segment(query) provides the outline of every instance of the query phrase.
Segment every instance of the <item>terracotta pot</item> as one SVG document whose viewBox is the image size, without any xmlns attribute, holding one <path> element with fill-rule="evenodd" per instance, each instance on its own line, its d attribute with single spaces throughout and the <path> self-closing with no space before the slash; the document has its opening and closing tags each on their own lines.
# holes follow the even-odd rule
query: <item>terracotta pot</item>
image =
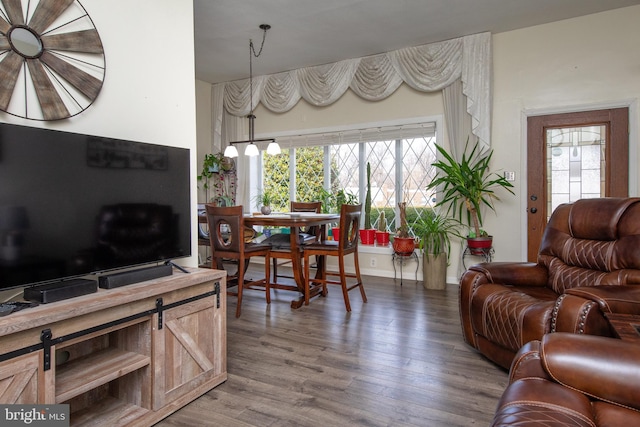
<svg viewBox="0 0 640 427">
<path fill-rule="evenodd" d="M 405 256 L 410 255 L 414 252 L 415 248 L 415 240 L 413 237 L 405 238 L 398 237 L 394 237 L 393 244 L 393 249 L 396 254 Z"/>
<path fill-rule="evenodd" d="M 376 244 L 379 246 L 387 246 L 389 243 L 389 232 L 380 231 L 376 231 L 375 236 Z"/>
<path fill-rule="evenodd" d="M 492 236 L 484 236 L 486 237 L 471 238 L 467 238 L 467 244 L 471 254 L 474 255 L 479 255 L 483 256 L 491 249 L 492 245 Z"/>
<path fill-rule="evenodd" d="M 375 242 L 376 233 L 376 229 L 361 229 L 359 230 L 361 243 L 367 245 L 373 245 Z"/>
</svg>

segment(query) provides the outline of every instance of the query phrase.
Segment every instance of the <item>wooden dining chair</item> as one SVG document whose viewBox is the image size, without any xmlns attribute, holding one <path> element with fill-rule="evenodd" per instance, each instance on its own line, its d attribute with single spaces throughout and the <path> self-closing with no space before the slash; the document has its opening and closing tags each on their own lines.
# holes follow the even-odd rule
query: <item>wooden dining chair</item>
<svg viewBox="0 0 640 427">
<path fill-rule="evenodd" d="M 281 241 L 278 245 L 272 245 L 271 257 L 273 261 L 273 282 L 277 282 L 277 277 L 292 278 L 291 276 L 278 275 L 278 266 L 289 263 L 291 261 L 293 254 L 291 250 L 290 242 Z M 290 204 L 290 212 L 300 212 L 321 213 L 322 202 L 298 202 L 292 201 Z M 321 226 L 311 226 L 306 229 L 302 227 L 299 231 L 301 236 L 304 236 L 304 240 L 300 243 L 304 245 L 313 242 L 319 242 L 321 239 Z M 278 259 L 289 260 L 278 265 Z M 314 241 L 307 236 L 314 236 Z M 297 254 L 296 256 L 301 256 L 301 254 Z"/>
<path fill-rule="evenodd" d="M 243 210 L 243 206 L 218 207 L 213 204 L 205 204 L 209 233 L 210 245 L 212 253 L 212 268 L 224 270 L 223 260 L 230 259 L 236 261 L 238 266 L 236 274 L 227 276 L 227 295 L 237 296 L 236 318 L 240 316 L 243 293 L 243 289 L 256 289 L 265 291 L 267 304 L 270 304 L 270 245 L 251 243 L 245 242 L 245 230 Z M 255 256 L 263 256 L 265 260 L 265 275 L 263 279 L 249 281 L 245 281 L 245 273 L 251 258 Z M 237 291 L 229 291 L 232 287 L 236 287 Z"/>
<path fill-rule="evenodd" d="M 327 285 L 339 285 L 342 289 L 346 309 L 348 313 L 352 310 L 347 292 L 355 288 L 359 288 L 364 304 L 367 300 L 360 273 L 358 255 L 359 228 L 362 205 L 353 205 L 343 204 L 340 213 L 340 232 L 338 241 L 325 241 L 309 244 L 304 247 L 305 289 L 305 305 L 309 305 L 310 291 L 312 282 L 323 284 L 322 296 L 327 294 Z M 313 256 L 321 257 L 334 256 L 338 259 L 338 271 L 326 271 L 326 259 L 319 259 L 318 262 L 323 262 L 325 267 L 321 268 L 319 274 L 315 278 L 311 278 L 309 272 L 310 264 L 308 259 Z M 354 273 L 347 273 L 345 269 L 345 256 L 353 254 Z M 339 277 L 339 280 L 329 279 L 328 276 Z"/>
</svg>

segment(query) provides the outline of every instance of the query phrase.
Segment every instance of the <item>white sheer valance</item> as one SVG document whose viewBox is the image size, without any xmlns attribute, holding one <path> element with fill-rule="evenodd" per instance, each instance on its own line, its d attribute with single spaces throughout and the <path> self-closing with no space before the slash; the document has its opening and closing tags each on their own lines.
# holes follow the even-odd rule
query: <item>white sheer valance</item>
<svg viewBox="0 0 640 427">
<path fill-rule="evenodd" d="M 369 57 L 353 59 L 271 75 L 253 77 L 253 104 L 261 103 L 272 112 L 282 113 L 291 110 L 301 98 L 314 106 L 327 106 L 338 100 L 348 88 L 364 99 L 375 101 L 388 97 L 404 82 L 416 90 L 427 92 L 443 90 L 458 79 L 462 81 L 462 92 L 466 98 L 466 109 L 472 120 L 472 133 L 477 136 L 485 148 L 489 148 L 491 120 L 491 33 L 483 33 L 441 42 L 398 50 Z M 231 115 L 246 116 L 251 111 L 249 80 L 245 79 L 224 84 L 224 107 Z"/>
</svg>

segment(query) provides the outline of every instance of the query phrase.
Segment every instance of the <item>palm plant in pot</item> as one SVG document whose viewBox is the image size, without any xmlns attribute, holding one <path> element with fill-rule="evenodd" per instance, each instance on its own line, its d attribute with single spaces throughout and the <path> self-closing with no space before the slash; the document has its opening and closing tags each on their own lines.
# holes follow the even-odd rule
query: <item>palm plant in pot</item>
<svg viewBox="0 0 640 427">
<path fill-rule="evenodd" d="M 471 228 L 466 240 L 472 254 L 480 254 L 492 246 L 492 238 L 481 228 L 483 219 L 481 209 L 485 205 L 495 212 L 494 202 L 500 198 L 495 194 L 496 189 L 502 188 L 513 194 L 513 185 L 502 176 L 495 173 L 490 172 L 489 166 L 493 153 L 493 149 L 482 155 L 478 142 L 473 147 L 471 151 L 467 156 L 468 141 L 460 161 L 457 161 L 438 144 L 436 148 L 442 159 L 432 164 L 441 173 L 427 186 L 427 190 L 440 190 L 443 196 L 436 206 L 447 206 L 448 213 L 453 212 L 455 217 L 462 223 L 464 218 Z"/>
<path fill-rule="evenodd" d="M 450 236 L 460 236 L 459 231 L 460 223 L 453 218 L 431 211 L 417 222 L 415 227 L 419 238 L 419 247 L 423 253 L 423 286 L 427 289 L 436 289 L 443 290 L 446 286 L 446 272 L 450 255 L 451 243 Z"/>
</svg>

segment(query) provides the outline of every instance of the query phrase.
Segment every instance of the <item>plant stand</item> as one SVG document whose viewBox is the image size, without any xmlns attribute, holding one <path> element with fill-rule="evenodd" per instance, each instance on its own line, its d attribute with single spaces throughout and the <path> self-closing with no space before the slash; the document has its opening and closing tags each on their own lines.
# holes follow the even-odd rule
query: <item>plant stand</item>
<svg viewBox="0 0 640 427">
<path fill-rule="evenodd" d="M 484 262 L 491 262 L 493 256 L 495 252 L 493 247 L 485 248 L 476 248 L 472 249 L 467 246 L 462 254 L 462 263 L 465 270 L 467 269 L 465 262 L 465 257 L 470 256 L 476 256 L 484 258 Z"/>
<path fill-rule="evenodd" d="M 415 259 L 416 263 L 416 268 L 415 273 L 416 281 L 417 283 L 417 275 L 419 267 L 419 257 L 415 251 L 408 255 L 397 254 L 395 251 L 392 255 L 392 263 L 394 270 L 394 282 L 396 279 L 396 262 L 398 262 L 400 266 L 400 284 L 402 287 L 403 281 L 403 268 L 407 261 L 411 261 L 411 260 Z"/>
</svg>

